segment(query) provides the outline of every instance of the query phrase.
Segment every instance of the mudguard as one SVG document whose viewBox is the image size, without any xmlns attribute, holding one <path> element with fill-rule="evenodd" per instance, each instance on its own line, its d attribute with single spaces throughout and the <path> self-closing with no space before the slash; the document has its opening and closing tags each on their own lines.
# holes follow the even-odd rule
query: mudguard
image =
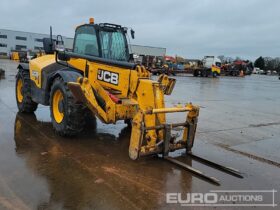
<svg viewBox="0 0 280 210">
<path fill-rule="evenodd" d="M 39 88 L 32 82 L 32 99 L 38 103 L 45 105 L 49 105 L 49 99 L 50 95 L 51 87 L 55 79 L 59 77 L 62 78 L 65 83 L 72 82 L 76 82 L 78 78 L 83 76 L 82 73 L 81 73 L 74 69 L 68 67 L 66 68 L 60 69 L 56 71 L 54 71 L 46 75 L 46 77 L 43 73 L 43 81 L 42 86 L 43 87 Z"/>
<path fill-rule="evenodd" d="M 82 77 L 83 75 L 81 73 L 74 69 L 70 68 L 67 68 L 59 70 L 51 77 L 52 80 L 57 77 L 61 77 L 62 78 L 64 82 L 76 82 L 78 78 L 78 77 Z"/>
</svg>

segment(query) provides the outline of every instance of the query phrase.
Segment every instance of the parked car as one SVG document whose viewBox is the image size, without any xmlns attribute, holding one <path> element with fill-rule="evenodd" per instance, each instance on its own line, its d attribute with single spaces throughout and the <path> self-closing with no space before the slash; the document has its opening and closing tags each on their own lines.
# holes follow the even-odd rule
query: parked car
<svg viewBox="0 0 280 210">
<path fill-rule="evenodd" d="M 253 70 L 253 74 L 260 74 L 262 72 L 260 71 L 264 71 L 259 68 L 255 67 Z"/>
</svg>

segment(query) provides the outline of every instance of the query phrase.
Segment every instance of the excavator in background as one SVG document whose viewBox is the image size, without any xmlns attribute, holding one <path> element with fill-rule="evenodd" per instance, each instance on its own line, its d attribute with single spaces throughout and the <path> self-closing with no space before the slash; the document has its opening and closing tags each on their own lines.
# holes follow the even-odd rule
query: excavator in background
<svg viewBox="0 0 280 210">
<path fill-rule="evenodd" d="M 199 113 L 199 106 L 189 103 L 172 107 L 165 107 L 164 95 L 170 95 L 175 85 L 176 80 L 163 74 L 155 81 L 151 79 L 151 73 L 141 65 L 129 62 L 130 58 L 127 40 L 128 28 L 116 24 L 106 23 L 95 24 L 91 17 L 89 23 L 78 26 L 75 32 L 73 51 L 65 51 L 62 36 L 57 36 L 57 40 L 53 41 L 51 31 L 50 38 L 44 39 L 44 50 L 46 55 L 31 60 L 29 64 L 23 63 L 18 66 L 15 89 L 17 105 L 20 112 L 31 113 L 36 111 L 38 104 L 50 106 L 51 119 L 54 130 L 61 136 L 70 136 L 79 134 L 85 127 L 89 119 L 95 116 L 102 122 L 106 124 L 114 124 L 118 121 L 123 120 L 132 127 L 131 132 L 129 151 L 129 157 L 133 160 L 149 155 L 159 155 L 166 160 L 202 177 L 215 184 L 220 184 L 216 178 L 209 176 L 194 168 L 169 156 L 170 152 L 181 149 L 185 149 L 188 155 L 219 169 L 239 177 L 240 173 L 234 169 L 214 163 L 196 156 L 191 153 L 195 138 Z M 167 123 L 167 113 L 176 113 L 178 112 L 187 113 L 184 122 Z M 134 32 L 131 28 L 130 33 L 134 39 Z"/>
</svg>

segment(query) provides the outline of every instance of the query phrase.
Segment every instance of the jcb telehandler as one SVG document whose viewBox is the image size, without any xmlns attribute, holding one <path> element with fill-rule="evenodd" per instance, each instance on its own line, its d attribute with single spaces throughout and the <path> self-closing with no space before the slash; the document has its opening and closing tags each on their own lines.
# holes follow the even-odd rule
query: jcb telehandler
<svg viewBox="0 0 280 210">
<path fill-rule="evenodd" d="M 44 39 L 44 48 L 46 55 L 32 60 L 27 64 L 20 64 L 16 78 L 16 96 L 19 112 L 33 113 L 36 109 L 38 104 L 49 105 L 53 127 L 58 134 L 65 136 L 74 135 L 82 131 L 89 115 L 97 116 L 104 123 L 110 124 L 120 120 L 131 123 L 132 129 L 129 150 L 129 157 L 134 160 L 142 156 L 161 153 L 164 158 L 213 182 L 218 183 L 217 179 L 207 176 L 187 165 L 167 156 L 169 152 L 185 148 L 189 155 L 194 142 L 199 112 L 199 107 L 191 103 L 181 106 L 166 108 L 164 101 L 164 94 L 171 95 L 176 80 L 162 74 L 157 81 L 151 80 L 151 74 L 141 65 L 129 62 L 130 58 L 127 41 L 128 29 L 119 25 L 106 23 L 95 24 L 92 17 L 89 23 L 77 27 L 74 40 L 73 51 L 64 51 L 62 37 L 58 35 L 57 40 L 53 40 L 52 36 L 48 39 Z M 186 119 L 183 123 L 166 124 L 166 114 L 175 112 L 187 112 Z M 171 132 L 173 128 L 181 128 L 183 134 L 179 140 Z M 131 35 L 134 39 L 134 32 L 131 28 Z M 233 173 L 238 173 L 231 169 L 226 169 Z"/>
</svg>

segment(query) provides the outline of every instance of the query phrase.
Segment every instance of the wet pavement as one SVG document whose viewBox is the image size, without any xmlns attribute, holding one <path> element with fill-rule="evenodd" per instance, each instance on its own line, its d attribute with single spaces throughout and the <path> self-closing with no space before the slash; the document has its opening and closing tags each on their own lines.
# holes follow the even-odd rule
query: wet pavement
<svg viewBox="0 0 280 210">
<path fill-rule="evenodd" d="M 14 94 L 16 63 L 6 60 L 0 60 L 0 67 L 6 71 L 5 78 L 0 80 L 0 209 L 176 209 L 185 208 L 178 204 L 166 204 L 166 193 L 186 193 L 193 192 L 206 193 L 210 190 L 278 190 L 274 201 L 279 204 L 280 176 L 280 157 L 279 153 L 280 145 L 280 83 L 277 77 L 270 76 L 254 75 L 245 78 L 223 77 L 215 79 L 211 78 L 196 78 L 185 76 L 177 77 L 177 83 L 172 96 L 166 97 L 166 103 L 170 106 L 177 103 L 185 103 L 190 101 L 201 106 L 198 131 L 193 152 L 210 160 L 239 169 L 245 175 L 242 180 L 211 168 L 184 156 L 184 151 L 178 151 L 174 156 L 182 155 L 179 159 L 221 180 L 221 186 L 217 186 L 207 182 L 167 162 L 155 157 L 150 157 L 135 161 L 130 160 L 128 156 L 128 147 L 130 135 L 130 130 L 124 123 L 119 122 L 115 125 L 104 125 L 98 121 L 87 131 L 75 138 L 63 138 L 56 135 L 53 131 L 50 121 L 49 107 L 40 106 L 34 115 L 18 114 Z M 178 114 L 170 116 L 169 121 L 184 121 L 184 116 Z M 210 207 L 193 207 L 193 209 L 210 209 Z M 264 206 L 257 209 L 265 209 Z"/>
</svg>

